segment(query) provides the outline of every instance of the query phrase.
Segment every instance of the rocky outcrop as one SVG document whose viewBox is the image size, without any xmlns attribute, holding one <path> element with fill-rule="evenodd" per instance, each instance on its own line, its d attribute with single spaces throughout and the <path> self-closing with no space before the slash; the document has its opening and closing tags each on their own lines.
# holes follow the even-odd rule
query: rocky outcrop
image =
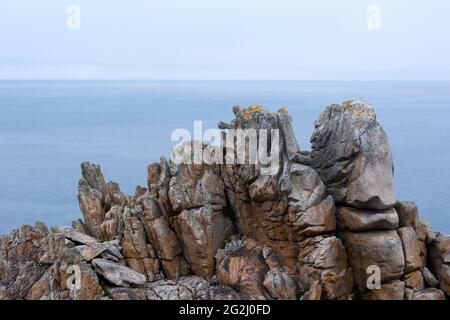
<svg viewBox="0 0 450 320">
<path fill-rule="evenodd" d="M 259 106 L 233 107 L 235 118 L 229 123 L 221 122 L 222 146 L 212 146 L 196 141 L 185 142 L 174 148 L 172 160 L 162 159 L 149 165 L 146 188 L 138 186 L 134 195 L 124 195 L 116 182 L 106 182 L 100 166 L 86 162 L 81 165 L 82 176 L 78 188 L 78 200 L 84 220 L 75 220 L 70 227 L 47 228 L 43 223 L 22 227 L 0 238 L 0 299 L 108 299 L 129 300 L 276 299 L 303 300 L 384 299 L 441 300 L 450 295 L 450 238 L 434 232 L 428 223 L 419 219 L 418 209 L 413 202 L 397 201 L 394 188 L 392 154 L 385 132 L 377 121 L 374 109 L 363 100 L 354 100 L 327 107 L 315 124 L 310 152 L 301 151 L 294 134 L 292 119 L 284 108 L 272 113 Z M 265 151 L 260 153 L 251 142 L 252 138 Z"/>
</svg>

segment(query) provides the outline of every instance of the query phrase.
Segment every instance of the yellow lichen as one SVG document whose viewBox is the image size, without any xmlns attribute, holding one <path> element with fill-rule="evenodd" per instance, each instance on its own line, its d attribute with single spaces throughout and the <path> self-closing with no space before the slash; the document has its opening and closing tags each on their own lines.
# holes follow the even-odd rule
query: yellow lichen
<svg viewBox="0 0 450 320">
<path fill-rule="evenodd" d="M 287 112 L 285 107 L 283 106 L 278 109 L 278 113 L 286 113 Z"/>
<path fill-rule="evenodd" d="M 376 117 L 375 112 L 370 108 L 366 106 L 356 105 L 356 108 L 353 104 L 353 100 L 348 100 L 343 103 L 343 107 L 344 106 L 346 111 L 353 114 L 357 117 L 366 117 L 370 119 L 375 119 Z"/>
<path fill-rule="evenodd" d="M 251 114 L 257 112 L 263 111 L 264 109 L 262 105 L 253 104 L 243 110 L 243 117 L 246 118 Z"/>
</svg>

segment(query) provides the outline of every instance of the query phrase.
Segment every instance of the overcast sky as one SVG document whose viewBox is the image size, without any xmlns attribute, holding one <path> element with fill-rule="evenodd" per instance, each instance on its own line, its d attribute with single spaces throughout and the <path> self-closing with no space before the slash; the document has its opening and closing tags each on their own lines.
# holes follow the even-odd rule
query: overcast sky
<svg viewBox="0 0 450 320">
<path fill-rule="evenodd" d="M 450 1 L 446 0 L 307 0 L 125 0 L 2 0 L 0 4 L 0 78 L 5 79 L 228 79 L 335 80 L 450 80 Z M 71 30 L 67 27 L 68 5 L 78 5 L 81 10 L 81 30 Z M 381 9 L 380 19 L 366 11 L 372 4 Z"/>
</svg>

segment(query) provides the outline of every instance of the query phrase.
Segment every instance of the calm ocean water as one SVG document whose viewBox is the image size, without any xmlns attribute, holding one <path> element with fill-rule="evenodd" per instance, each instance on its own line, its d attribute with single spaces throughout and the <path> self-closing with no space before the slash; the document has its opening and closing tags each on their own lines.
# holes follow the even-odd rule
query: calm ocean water
<svg viewBox="0 0 450 320">
<path fill-rule="evenodd" d="M 137 184 L 145 185 L 147 163 L 158 160 L 160 155 L 168 155 L 174 143 L 170 139 L 171 132 L 178 127 L 193 130 L 193 120 L 203 120 L 206 128 L 215 128 L 219 120 L 230 120 L 233 116 L 231 107 L 237 104 L 246 105 L 257 103 L 273 110 L 285 105 L 293 117 L 296 134 L 302 149 L 309 149 L 309 139 L 313 129 L 313 122 L 327 105 L 361 96 L 375 107 L 379 121 L 387 132 L 394 153 L 397 194 L 399 199 L 414 200 L 419 206 L 421 216 L 427 218 L 436 230 L 450 234 L 450 83 L 352 82 L 339 83 L 329 82 L 245 82 L 232 81 L 202 82 L 197 81 L 117 82 L 42 82 L 0 81 L 0 233 L 5 233 L 19 225 L 41 220 L 51 225 L 69 225 L 72 219 L 81 217 L 76 198 L 76 188 L 80 173 L 79 163 L 86 160 L 100 164 L 107 179 L 119 182 L 125 192 L 132 193 Z"/>
</svg>

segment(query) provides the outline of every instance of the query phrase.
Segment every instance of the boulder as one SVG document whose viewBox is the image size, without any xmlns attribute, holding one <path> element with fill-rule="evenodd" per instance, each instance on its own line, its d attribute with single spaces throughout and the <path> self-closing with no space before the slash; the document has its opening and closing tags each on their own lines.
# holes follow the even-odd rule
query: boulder
<svg viewBox="0 0 450 320">
<path fill-rule="evenodd" d="M 421 272 L 417 270 L 416 271 L 406 274 L 403 276 L 403 280 L 405 284 L 405 287 L 412 289 L 415 292 L 419 291 L 425 288 L 424 278 L 423 277 Z"/>
<path fill-rule="evenodd" d="M 349 100 L 340 105 L 335 104 L 327 107 L 315 123 L 315 129 L 311 138 L 311 163 L 322 178 L 329 192 L 333 196 L 337 203 L 346 203 L 353 207 L 381 210 L 395 206 L 396 200 L 393 177 L 393 159 L 390 146 L 384 131 L 377 121 L 374 109 L 366 102 L 362 100 Z"/>
<path fill-rule="evenodd" d="M 450 263 L 450 236 L 439 235 L 436 239 L 429 247 L 429 258 L 431 265 L 431 267 L 435 274 L 439 274 L 444 264 Z"/>
<path fill-rule="evenodd" d="M 97 257 L 106 250 L 106 247 L 98 243 L 99 244 L 94 244 L 90 246 L 84 245 L 77 246 L 72 249 L 72 250 L 77 251 L 77 252 L 83 259 L 84 260 L 88 262 Z"/>
<path fill-rule="evenodd" d="M 425 267 L 421 270 L 424 280 L 428 287 L 437 287 L 439 284 L 439 282 L 431 271 L 426 267 Z"/>
<path fill-rule="evenodd" d="M 285 271 L 280 268 L 276 268 L 268 271 L 265 277 L 263 284 L 267 291 L 271 296 L 272 298 L 282 300 L 295 300 L 297 296 L 297 291 L 296 284 L 293 278 Z"/>
<path fill-rule="evenodd" d="M 383 210 L 360 210 L 349 207 L 342 207 L 337 209 L 337 220 L 339 228 L 347 231 L 358 232 L 378 230 L 389 230 L 397 228 L 399 224 L 399 219 L 396 210 L 392 208 Z"/>
<path fill-rule="evenodd" d="M 395 207 L 398 213 L 401 228 L 402 227 L 407 227 L 416 228 L 418 221 L 418 210 L 416 205 L 414 202 L 404 201 L 400 201 L 396 203 Z"/>
<path fill-rule="evenodd" d="M 300 253 L 298 259 L 298 272 L 300 285 L 303 289 L 312 287 L 314 282 L 318 281 L 322 288 L 321 293 L 325 298 L 334 299 L 347 299 L 351 293 L 353 284 L 352 277 L 352 272 L 347 263 L 347 253 L 340 239 L 333 236 L 331 237 L 317 236 L 312 238 L 308 238 L 300 243 Z"/>
<path fill-rule="evenodd" d="M 264 260 L 262 252 L 263 248 L 254 241 L 250 239 L 244 241 L 240 239 L 233 239 L 225 248 L 218 251 L 216 257 L 217 264 L 216 272 L 217 278 L 220 283 L 231 287 L 250 299 L 270 299 L 270 296 L 265 289 L 264 284 L 265 276 L 268 270 L 268 267 Z"/>
<path fill-rule="evenodd" d="M 238 292 L 227 286 L 222 285 L 218 285 L 213 287 L 209 290 L 210 299 L 213 300 L 242 300 L 242 298 Z"/>
<path fill-rule="evenodd" d="M 147 281 L 146 277 L 142 274 L 135 271 L 130 268 L 114 262 L 108 260 L 102 259 L 95 259 L 91 261 L 97 272 L 103 277 L 110 282 L 118 286 L 126 287 L 130 285 L 144 285 Z"/>
<path fill-rule="evenodd" d="M 446 300 L 445 297 L 445 293 L 440 290 L 433 288 L 429 288 L 416 292 L 413 296 L 413 300 Z"/>
<path fill-rule="evenodd" d="M 106 290 L 108 297 L 109 297 L 113 300 L 147 300 L 147 297 L 145 289 L 141 288 L 119 287 L 110 287 Z"/>
<path fill-rule="evenodd" d="M 381 273 L 381 279 L 382 283 L 399 278 L 403 273 L 405 266 L 405 260 L 402 246 L 402 242 L 396 231 L 391 230 L 387 231 L 376 231 L 361 233 L 353 233 L 347 232 L 343 233 L 342 238 L 349 257 L 349 262 L 354 274 L 355 284 L 360 291 L 367 291 L 367 281 L 368 275 L 367 271 L 369 266 L 379 266 Z"/>
<path fill-rule="evenodd" d="M 445 263 L 442 267 L 438 277 L 440 285 L 440 289 L 446 293 L 448 295 L 450 295 L 450 266 L 446 264 Z"/>
<path fill-rule="evenodd" d="M 419 241 L 413 228 L 411 227 L 401 227 L 397 231 L 401 239 L 405 258 L 405 272 L 408 273 L 421 268 L 423 266 L 422 263 L 421 253 Z"/>
<path fill-rule="evenodd" d="M 374 289 L 364 295 L 364 299 L 369 300 L 403 300 L 405 293 L 405 283 L 399 280 L 395 280 L 388 283 L 382 284 L 380 289 Z"/>
<path fill-rule="evenodd" d="M 289 216 L 290 221 L 298 238 L 311 237 L 317 235 L 329 233 L 333 232 L 336 228 L 336 218 L 333 198 L 328 196 L 319 203 L 310 207 L 303 212 L 295 210 L 296 206 L 294 205 L 289 208 L 290 213 Z"/>
<path fill-rule="evenodd" d="M 77 230 L 65 227 L 61 229 L 62 234 L 68 239 L 75 242 L 86 245 L 94 245 L 100 243 L 100 240 L 91 236 L 78 232 Z"/>
</svg>

